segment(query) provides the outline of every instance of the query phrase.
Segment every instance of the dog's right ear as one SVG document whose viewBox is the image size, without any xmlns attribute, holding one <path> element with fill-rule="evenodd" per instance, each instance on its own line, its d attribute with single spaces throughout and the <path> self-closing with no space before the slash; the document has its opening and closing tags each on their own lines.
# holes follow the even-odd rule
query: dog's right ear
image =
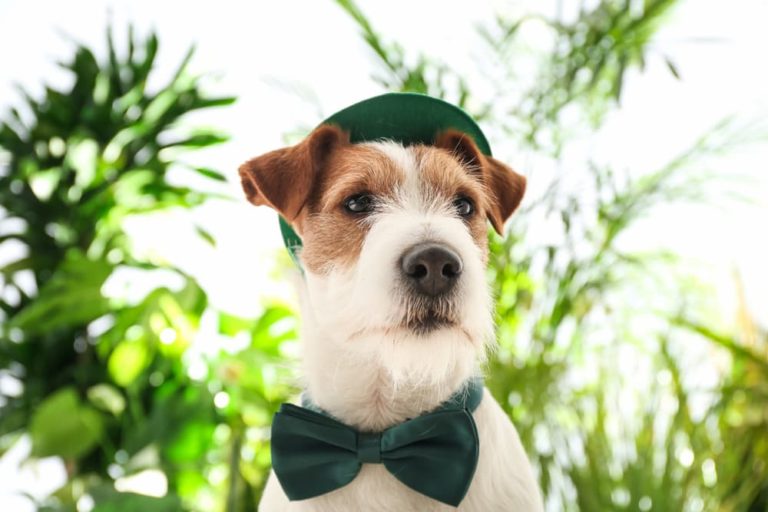
<svg viewBox="0 0 768 512">
<path fill-rule="evenodd" d="M 451 129 L 437 135 L 434 146 L 447 150 L 467 168 L 471 173 L 480 179 L 488 191 L 490 198 L 490 207 L 487 213 L 488 218 L 497 233 L 502 234 L 505 222 L 518 207 L 524 195 L 526 187 L 526 181 L 525 177 L 517 173 L 513 169 L 492 157 L 483 155 L 474 142 L 467 134 Z"/>
<path fill-rule="evenodd" d="M 247 161 L 239 167 L 242 186 L 249 201 L 255 205 L 267 205 L 279 212 L 289 223 L 293 223 L 300 214 L 306 203 L 317 175 L 331 153 L 341 146 L 349 143 L 349 134 L 336 126 L 324 125 L 315 129 L 310 135 L 297 145 L 273 151 Z"/>
</svg>

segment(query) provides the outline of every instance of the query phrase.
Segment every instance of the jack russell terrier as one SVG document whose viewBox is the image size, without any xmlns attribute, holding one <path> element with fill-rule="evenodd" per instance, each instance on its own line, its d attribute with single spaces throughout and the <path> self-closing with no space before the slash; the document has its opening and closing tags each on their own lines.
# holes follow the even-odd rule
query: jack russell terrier
<svg viewBox="0 0 768 512">
<path fill-rule="evenodd" d="M 387 94 L 358 103 L 330 117 L 297 145 L 273 151 L 245 162 L 238 170 L 249 202 L 268 206 L 279 212 L 286 239 L 304 273 L 300 288 L 302 323 L 304 393 L 301 406 L 283 404 L 272 425 L 272 471 L 258 509 L 264 512 L 426 511 L 534 512 L 543 510 L 542 499 L 531 467 L 513 424 L 481 382 L 480 368 L 494 339 L 492 298 L 484 275 L 488 256 L 487 220 L 499 233 L 524 196 L 525 178 L 494 158 L 480 129 L 461 109 L 440 100 L 416 94 Z"/>
</svg>

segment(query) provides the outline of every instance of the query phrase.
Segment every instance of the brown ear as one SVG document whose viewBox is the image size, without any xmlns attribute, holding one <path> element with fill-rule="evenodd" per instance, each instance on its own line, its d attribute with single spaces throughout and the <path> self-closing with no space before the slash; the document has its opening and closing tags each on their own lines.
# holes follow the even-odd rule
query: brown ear
<svg viewBox="0 0 768 512">
<path fill-rule="evenodd" d="M 336 126 L 324 125 L 315 129 L 310 135 L 297 145 L 273 151 L 247 161 L 239 167 L 242 186 L 249 201 L 255 205 L 267 205 L 279 212 L 291 224 L 300 214 L 310 194 L 315 178 L 331 153 L 337 148 L 349 142 L 349 135 Z"/>
<path fill-rule="evenodd" d="M 518 207 L 525 193 L 526 183 L 525 177 L 517 173 L 508 166 L 493 158 L 482 154 L 470 136 L 455 130 L 447 130 L 436 137 L 434 145 L 449 151 L 466 167 L 470 173 L 477 176 L 486 188 L 489 198 L 488 218 L 496 231 L 500 234 L 503 232 L 504 223 Z"/>
</svg>

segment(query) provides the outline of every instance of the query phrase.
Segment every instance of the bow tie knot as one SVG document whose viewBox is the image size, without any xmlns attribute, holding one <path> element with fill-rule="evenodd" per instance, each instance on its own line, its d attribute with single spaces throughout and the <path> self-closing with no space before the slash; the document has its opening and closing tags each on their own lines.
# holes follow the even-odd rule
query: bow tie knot
<svg viewBox="0 0 768 512">
<path fill-rule="evenodd" d="M 381 463 L 381 445 L 382 433 L 358 433 L 357 438 L 357 458 L 362 463 Z"/>
</svg>

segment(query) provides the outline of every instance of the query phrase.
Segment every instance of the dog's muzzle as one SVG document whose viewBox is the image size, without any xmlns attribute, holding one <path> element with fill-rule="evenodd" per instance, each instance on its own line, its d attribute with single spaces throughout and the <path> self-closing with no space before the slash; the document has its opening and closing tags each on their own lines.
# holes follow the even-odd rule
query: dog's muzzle
<svg viewBox="0 0 768 512">
<path fill-rule="evenodd" d="M 451 291 L 458 281 L 463 269 L 463 263 L 460 257 L 455 251 L 444 245 L 437 243 L 424 243 L 413 246 L 404 253 L 401 262 L 401 271 L 404 279 L 416 293 L 428 297 L 438 297 Z"/>
</svg>

